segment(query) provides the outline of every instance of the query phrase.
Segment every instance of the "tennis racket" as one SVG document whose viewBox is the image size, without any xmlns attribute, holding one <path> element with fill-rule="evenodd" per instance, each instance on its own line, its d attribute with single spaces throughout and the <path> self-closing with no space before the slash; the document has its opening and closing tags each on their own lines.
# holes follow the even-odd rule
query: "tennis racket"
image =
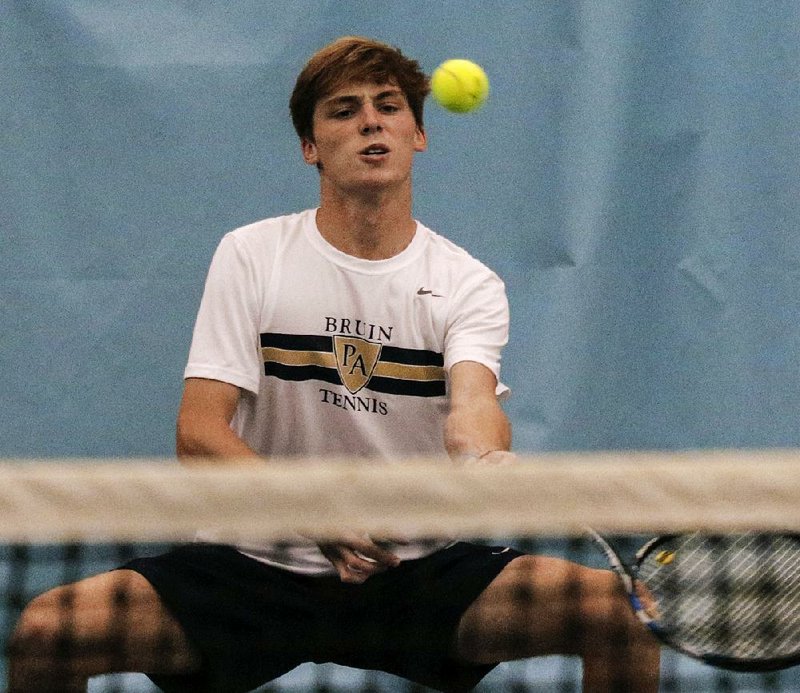
<svg viewBox="0 0 800 693">
<path fill-rule="evenodd" d="M 716 667 L 738 671 L 768 671 L 787 668 L 800 663 L 800 536 L 788 534 L 754 534 L 710 535 L 698 533 L 661 536 L 650 540 L 637 551 L 633 565 L 625 563 L 611 541 L 591 529 L 590 533 L 621 580 L 636 615 L 663 643 L 678 651 Z"/>
</svg>

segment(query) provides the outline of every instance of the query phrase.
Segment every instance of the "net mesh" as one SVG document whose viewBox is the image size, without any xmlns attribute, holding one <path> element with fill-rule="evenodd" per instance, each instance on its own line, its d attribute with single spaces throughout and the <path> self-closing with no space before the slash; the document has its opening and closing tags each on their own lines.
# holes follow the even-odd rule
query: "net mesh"
<svg viewBox="0 0 800 693">
<path fill-rule="evenodd" d="M 223 541 L 282 540 L 300 530 L 319 539 L 337 536 L 343 526 L 371 533 L 435 538 L 451 536 L 491 545 L 509 545 L 528 554 L 561 557 L 589 567 L 608 568 L 607 561 L 584 532 L 587 525 L 611 536 L 627 559 L 653 534 L 700 530 L 717 533 L 800 532 L 800 456 L 791 450 L 705 453 L 562 455 L 527 457 L 516 468 L 456 468 L 427 460 L 369 465 L 338 460 L 279 461 L 259 469 L 222 470 L 202 463 L 188 470 L 169 460 L 64 461 L 10 461 L 0 466 L 0 633 L 4 653 L 22 609 L 38 594 L 114 568 L 138 556 L 153 555 L 194 540 L 197 528 L 212 526 Z M 660 691 L 800 691 L 800 666 L 767 673 L 740 673 L 710 667 L 666 648 L 662 650 Z M 390 675 L 331 664 L 305 664 L 257 689 L 263 691 L 425 692 L 432 689 Z M 577 657 L 545 656 L 500 664 L 478 686 L 476 691 L 581 691 L 581 662 Z M 142 674 L 119 673 L 92 678 L 89 691 L 158 691 L 156 686 Z M 124 594 L 119 596 L 120 614 L 131 607 Z M 5 681 L 7 661 L 4 657 L 0 674 Z M 68 598 L 60 608 L 72 607 Z"/>
</svg>

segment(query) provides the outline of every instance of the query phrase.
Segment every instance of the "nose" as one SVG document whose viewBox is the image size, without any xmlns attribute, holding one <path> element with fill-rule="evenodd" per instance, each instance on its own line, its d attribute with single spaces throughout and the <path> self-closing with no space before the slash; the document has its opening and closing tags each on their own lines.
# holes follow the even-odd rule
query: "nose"
<svg viewBox="0 0 800 693">
<path fill-rule="evenodd" d="M 362 110 L 362 121 L 360 125 L 360 133 L 363 135 L 368 135 L 373 133 L 382 131 L 382 125 L 379 111 L 372 104 L 366 104 Z"/>
</svg>

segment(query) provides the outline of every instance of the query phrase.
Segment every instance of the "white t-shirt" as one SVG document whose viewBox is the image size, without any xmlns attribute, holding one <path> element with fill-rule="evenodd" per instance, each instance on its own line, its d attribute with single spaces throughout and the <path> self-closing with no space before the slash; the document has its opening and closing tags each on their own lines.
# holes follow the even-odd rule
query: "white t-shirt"
<svg viewBox="0 0 800 693">
<path fill-rule="evenodd" d="M 412 242 L 401 253 L 389 259 L 372 261 L 349 256 L 327 243 L 318 232 L 315 210 L 261 221 L 230 232 L 222 239 L 211 264 L 196 324 L 185 377 L 220 380 L 238 386 L 243 391 L 231 426 L 253 450 L 267 457 L 396 459 L 411 456 L 444 457 L 443 427 L 447 411 L 447 373 L 455 363 L 467 360 L 486 365 L 498 378 L 498 397 L 508 392 L 499 379 L 500 353 L 508 338 L 508 306 L 503 283 L 493 272 L 454 244 L 418 223 Z M 240 545 L 243 552 L 265 562 L 303 573 L 334 573 L 332 566 L 312 542 L 299 538 L 295 544 Z M 423 543 L 391 547 L 403 559 L 420 557 L 445 544 Z M 202 539 L 214 539 L 213 531 L 200 533 Z"/>
</svg>

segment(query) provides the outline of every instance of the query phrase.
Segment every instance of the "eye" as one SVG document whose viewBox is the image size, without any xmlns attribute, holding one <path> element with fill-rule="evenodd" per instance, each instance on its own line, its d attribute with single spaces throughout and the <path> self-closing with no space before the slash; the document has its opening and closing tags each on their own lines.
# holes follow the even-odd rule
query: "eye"
<svg viewBox="0 0 800 693">
<path fill-rule="evenodd" d="M 393 114 L 399 111 L 400 107 L 393 103 L 384 103 L 379 106 L 379 110 L 383 113 Z"/>
<path fill-rule="evenodd" d="M 353 109 L 348 107 L 344 108 L 338 109 L 332 112 L 331 116 L 335 119 L 344 119 L 348 118 L 353 115 Z"/>
</svg>

